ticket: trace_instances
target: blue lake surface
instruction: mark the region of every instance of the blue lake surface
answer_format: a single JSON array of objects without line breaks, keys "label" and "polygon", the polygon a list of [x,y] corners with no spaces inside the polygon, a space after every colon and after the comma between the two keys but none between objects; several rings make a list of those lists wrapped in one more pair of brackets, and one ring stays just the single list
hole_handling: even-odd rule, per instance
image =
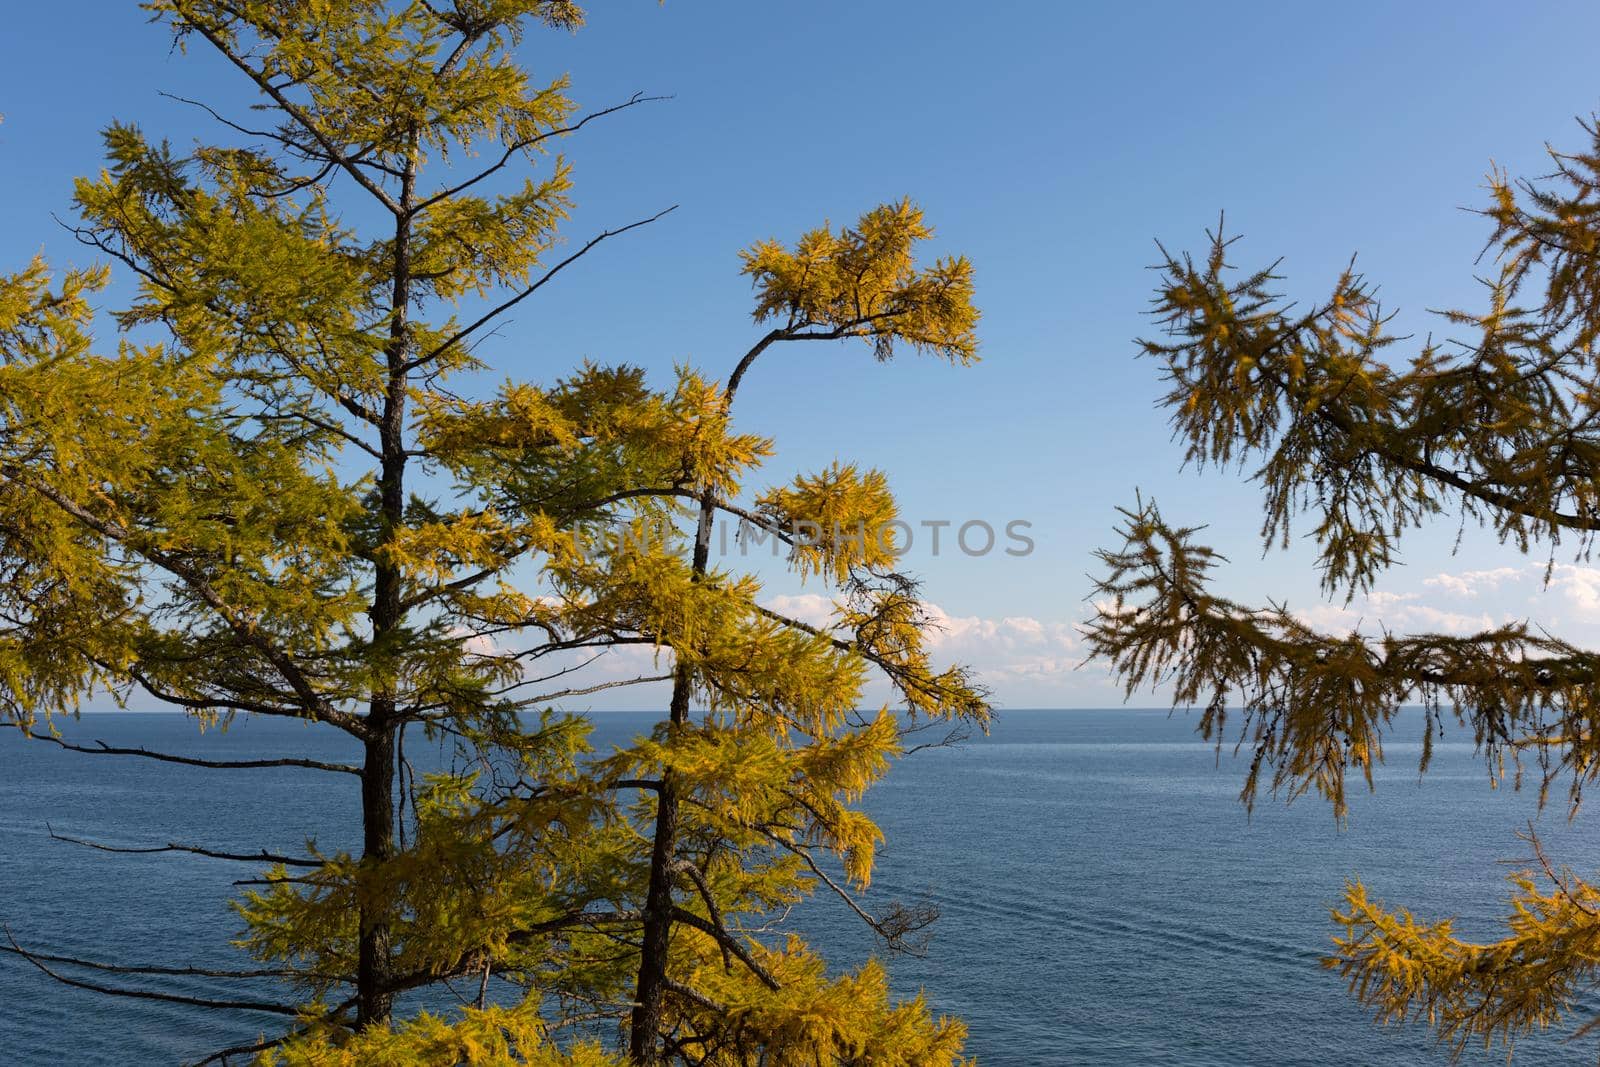
[{"label": "blue lake surface", "polygon": [[[1194,735],[1192,718],[1155,711],[1006,711],[989,737],[912,755],[865,801],[888,835],[869,902],[933,900],[943,911],[927,956],[890,959],[895,984],[970,1024],[969,1050],[985,1064],[1317,1065],[1447,1064],[1450,1056],[1422,1029],[1377,1028],[1317,961],[1329,946],[1328,910],[1348,876],[1359,874],[1378,897],[1413,906],[1426,918],[1456,917],[1464,934],[1491,935],[1505,898],[1499,861],[1528,855],[1515,833],[1532,818],[1556,861],[1592,871],[1600,821],[1568,817],[1562,794],[1541,814],[1530,791],[1493,790],[1469,743],[1443,743],[1427,778],[1417,779],[1421,716],[1402,724],[1375,794],[1354,796],[1350,824],[1341,831],[1321,801],[1262,802],[1250,819],[1236,799],[1244,766]],[[297,850],[309,836],[328,849],[352,843],[356,780],[301,770],[203,771],[132,758],[78,755],[0,731],[0,918],[22,943],[46,951],[135,963],[245,965],[227,944],[238,924],[226,904],[242,865],[186,855],[114,856],[51,840],[46,829],[129,847],[178,841],[222,848]],[[0,1063],[96,1065],[180,1063],[275,1028],[275,1019],[104,997],[58,985],[15,957],[0,954]],[[222,757],[276,754],[349,759],[348,741],[322,729],[263,719],[204,734],[179,715],[91,715],[63,724],[68,737]],[[874,947],[843,907],[820,898],[797,913],[799,924],[837,965],[857,962]],[[1517,1064],[1593,1063],[1599,1047],[1548,1034],[1519,1046]],[[596,743],[603,748],[649,729],[653,715],[596,714]],[[184,978],[166,989],[216,996],[216,984]],[[1503,1064],[1504,1052],[1473,1051],[1462,1062]]]}]

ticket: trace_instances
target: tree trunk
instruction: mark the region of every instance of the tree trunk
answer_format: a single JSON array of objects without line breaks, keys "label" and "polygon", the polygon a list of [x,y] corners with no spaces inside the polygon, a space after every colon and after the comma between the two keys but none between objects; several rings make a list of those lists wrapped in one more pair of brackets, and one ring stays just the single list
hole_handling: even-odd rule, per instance
[{"label": "tree trunk", "polygon": [[[383,648],[387,639],[404,625],[401,570],[381,552],[404,522],[406,446],[404,439],[411,288],[411,213],[415,174],[415,130],[411,152],[402,175],[395,235],[389,342],[385,350],[388,378],[379,430],[381,463],[378,485],[380,532],[375,564],[373,598],[369,612],[375,649]],[[370,701],[362,778],[363,874],[371,878],[370,868],[388,861],[395,853],[397,700],[393,680],[397,672],[384,669]],[[381,887],[363,895],[359,913],[360,931],[357,980],[358,1027],[386,1024],[393,1005],[390,906],[387,892]]]},{"label": "tree trunk", "polygon": [[[644,910],[641,956],[630,1028],[630,1057],[639,1064],[658,1064],[656,1040],[660,1032],[673,911],[673,866],[677,845],[679,814],[679,799],[673,775],[668,770],[661,775],[648,888]],[[698,582],[707,570],[715,501],[708,492],[702,496],[692,570],[693,579]],[[676,669],[669,711],[669,731],[675,732],[687,721],[691,684],[690,672],[681,665]]]},{"label": "tree trunk", "polygon": [[[661,1029],[662,1005],[671,932],[673,903],[671,869],[676,849],[678,825],[678,799],[671,773],[664,775],[658,793],[658,806],[651,860],[651,874],[644,912],[641,958],[630,1028],[630,1057],[638,1064],[657,1064],[656,1038]],[[675,681],[674,704],[680,685]]]},{"label": "tree trunk", "polygon": [[[394,848],[395,727],[388,726],[374,728],[365,744],[365,761],[362,774],[363,866],[382,863],[392,857]],[[359,948],[357,978],[357,1027],[385,1023],[392,1008],[393,996],[387,988],[391,979],[391,934],[381,894],[364,899],[359,916]]]}]

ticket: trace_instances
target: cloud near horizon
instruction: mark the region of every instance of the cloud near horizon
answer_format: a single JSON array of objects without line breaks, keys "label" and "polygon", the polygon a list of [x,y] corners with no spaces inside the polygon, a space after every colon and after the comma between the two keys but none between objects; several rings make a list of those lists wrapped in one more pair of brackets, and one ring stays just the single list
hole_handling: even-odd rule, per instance
[{"label": "cloud near horizon", "polygon": [[[985,617],[953,615],[936,603],[924,604],[930,625],[925,641],[936,665],[963,664],[973,668],[979,680],[992,689],[1001,706],[1053,706],[1071,700],[1081,704],[1091,692],[1104,703],[1110,681],[1103,671],[1093,666],[1078,669],[1086,653],[1075,620],[1044,620],[1028,616]],[[832,600],[816,593],[772,597],[764,606],[813,625],[825,625],[832,617]],[[888,694],[873,686],[868,695],[885,700]]]},{"label": "cloud near horizon", "polygon": [[[1306,623],[1335,636],[1357,630],[1367,635],[1426,632],[1465,635],[1522,620],[1579,644],[1600,647],[1600,567],[1558,563],[1547,572],[1542,563],[1442,573],[1359,596],[1349,604],[1323,601],[1294,611]],[[1082,619],[1044,619],[1020,614],[994,617],[955,614],[936,602],[925,605],[930,624],[927,640],[936,665],[964,664],[991,690],[1000,708],[1114,706],[1124,702],[1122,689],[1099,663],[1083,663],[1087,651],[1079,630]],[[581,672],[583,683],[614,681],[670,671],[671,653],[643,647],[617,648]],[[588,700],[593,708],[645,708],[665,701],[666,685],[657,683],[621,688],[566,702],[577,711]],[[810,624],[824,626],[832,621],[832,601],[827,595],[804,593],[768,597],[763,606]],[[894,702],[888,687],[880,678],[868,685],[865,703]],[[1135,694],[1133,704],[1164,704],[1164,693]],[[553,689],[569,679],[551,679]]]}]

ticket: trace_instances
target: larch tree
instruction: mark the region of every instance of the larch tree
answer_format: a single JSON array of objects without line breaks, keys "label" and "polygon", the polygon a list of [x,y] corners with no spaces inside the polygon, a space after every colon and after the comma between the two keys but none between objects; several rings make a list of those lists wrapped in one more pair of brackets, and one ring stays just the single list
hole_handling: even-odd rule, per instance
[{"label": "larch tree", "polygon": [[[1395,562],[1405,533],[1454,510],[1521,551],[1590,553],[1600,521],[1600,131],[1586,127],[1594,143],[1581,154],[1552,153],[1555,173],[1534,183],[1490,174],[1491,262],[1485,310],[1444,314],[1462,341],[1405,348],[1369,284],[1350,267],[1319,302],[1296,309],[1275,293],[1276,265],[1248,273],[1230,265],[1231,241],[1218,229],[1203,259],[1165,254],[1152,311],[1163,334],[1142,344],[1171,384],[1163,399],[1190,464],[1249,465],[1264,497],[1263,542],[1286,547],[1293,518],[1307,515],[1325,591],[1350,597],[1369,588]],[[1221,745],[1230,719],[1239,719],[1238,742],[1252,755],[1242,795],[1247,806],[1264,790],[1291,798],[1315,791],[1343,818],[1351,775],[1370,786],[1403,704],[1422,704],[1422,771],[1427,771],[1435,738],[1454,728],[1471,735],[1494,777],[1537,782],[1541,804],[1552,786],[1564,786],[1573,811],[1600,770],[1600,656],[1525,622],[1469,635],[1319,632],[1280,604],[1245,606],[1211,590],[1220,555],[1197,540],[1198,528],[1170,525],[1152,501],[1124,511],[1120,547],[1100,553],[1099,607],[1086,632],[1094,652],[1128,687],[1170,686],[1175,706],[1201,706],[1200,730]],[[1474,1042],[1512,1048],[1517,1037],[1558,1024],[1600,980],[1600,886],[1549,859],[1530,829],[1528,869],[1512,876],[1505,936],[1485,943],[1462,939],[1447,919],[1428,921],[1380,903],[1353,880],[1335,913],[1337,950],[1326,960],[1383,1022],[1423,1020],[1459,1052]]]},{"label": "larch tree", "polygon": [[[106,757],[173,759],[204,768],[291,767],[360,789],[327,791],[330,816],[360,827],[360,850],[271,855],[233,841],[162,846],[266,867],[236,905],[253,967],[205,972],[213,980],[280,978],[283,1000],[164,992],[165,969],[69,958],[14,940],[12,956],[81,987],[275,1019],[259,1042],[215,1054],[284,1064],[959,1063],[965,1028],[891,992],[881,963],[837,974],[783,925],[790,908],[818,889],[839,894],[889,947],[905,945],[931,918],[924,909],[864,902],[880,831],[855,805],[917,730],[983,728],[990,709],[964,668],[931,664],[916,584],[897,570],[894,503],[882,474],[843,464],[764,489],[747,485],[773,442],[734,427],[732,403],[755,363],[812,342],[855,342],[884,359],[901,347],[963,365],[977,357],[971,266],[962,257],[918,262],[929,228],[907,200],[868,210],[855,225],[752,246],[744,255],[759,333],[722,380],[681,366],[662,389],[635,366],[589,364],[478,390],[490,327],[589,252],[657,215],[560,247],[573,182],[558,140],[645,97],[580,114],[562,77],[540,83],[516,61],[527,29],[577,30],[584,13],[566,0],[156,0],[145,5],[185,49],[214,51],[258,94],[253,118],[212,112],[227,141],[178,151],[127,124],[106,130],[107,168],[76,186],[77,232],[106,265],[55,277],[38,261],[0,286],[0,709],[27,736]],[[276,754],[229,762],[75,745],[51,724],[93,695],[184,710],[205,725],[245,716],[283,717],[350,735],[362,755],[349,765]],[[833,590],[834,618],[820,626],[764,607],[761,583],[712,560],[711,528],[725,516],[781,539],[790,571]],[[670,684],[670,703],[654,732],[612,752],[591,751],[586,718],[562,709],[604,688]],[[456,1012],[396,1011],[397,998],[458,979],[477,984],[477,1001]],[[110,343],[97,334],[90,303],[116,270],[135,283]],[[418,778],[403,753],[408,735],[448,747],[455,770]],[[860,712],[870,679],[886,680],[897,699]],[[642,671],[595,673],[632,648]]]}]

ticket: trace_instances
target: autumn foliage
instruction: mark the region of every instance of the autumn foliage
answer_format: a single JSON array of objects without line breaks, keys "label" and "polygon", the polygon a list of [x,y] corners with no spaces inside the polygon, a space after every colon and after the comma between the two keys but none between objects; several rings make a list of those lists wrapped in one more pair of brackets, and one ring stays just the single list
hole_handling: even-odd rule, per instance
[{"label": "autumn foliage", "polygon": [[[896,514],[885,475],[845,464],[766,487],[756,477],[774,442],[735,421],[735,394],[760,357],[846,341],[885,359],[899,347],[964,365],[977,353],[971,267],[962,257],[924,261],[930,227],[909,200],[870,209],[854,224],[756,244],[743,256],[759,331],[747,352],[659,379],[625,363],[531,366],[527,380],[494,374],[498,317],[657,214],[563,245],[575,177],[555,146],[589,122],[649,103],[642,97],[581,114],[563,77],[535,78],[515,51],[530,30],[579,30],[582,9],[559,0],[346,1],[160,0],[145,5],[184,49],[220,55],[259,96],[250,116],[217,115],[223,141],[177,149],[129,124],[106,130],[107,167],[77,184],[77,235],[109,265],[53,276],[38,262],[0,284],[0,714],[40,740],[90,694],[183,710],[205,723],[274,715],[350,735],[362,756],[350,766],[299,761],[307,776],[355,776],[360,798],[335,816],[360,826],[361,849],[277,857],[237,903],[244,950],[286,975],[281,1027],[234,1053],[277,1064],[958,1063],[964,1027],[893,991],[879,962],[845,974],[828,968],[783,921],[814,890],[840,893],[891,947],[928,917],[861,901],[882,834],[856,803],[902,751],[906,731],[984,726],[987,698],[961,667],[930,663],[915,585],[898,572],[894,542],[793,533],[879,523]],[[708,558],[709,521],[720,514],[770,524],[790,546],[789,567],[834,591],[833,620],[805,623],[765,607],[762,583]],[[658,728],[617,751],[593,751],[580,710],[595,691],[654,682],[673,688]],[[450,981],[480,989],[476,1005],[451,1014],[397,1014],[397,998]],[[443,745],[455,770],[426,777],[409,771],[405,745]],[[127,967],[94,982],[164,997],[158,973]],[[106,322],[91,312],[112,271],[131,296]],[[902,705],[860,710],[871,677],[887,679]],[[628,647],[647,652],[638,676],[606,669]]]}]

